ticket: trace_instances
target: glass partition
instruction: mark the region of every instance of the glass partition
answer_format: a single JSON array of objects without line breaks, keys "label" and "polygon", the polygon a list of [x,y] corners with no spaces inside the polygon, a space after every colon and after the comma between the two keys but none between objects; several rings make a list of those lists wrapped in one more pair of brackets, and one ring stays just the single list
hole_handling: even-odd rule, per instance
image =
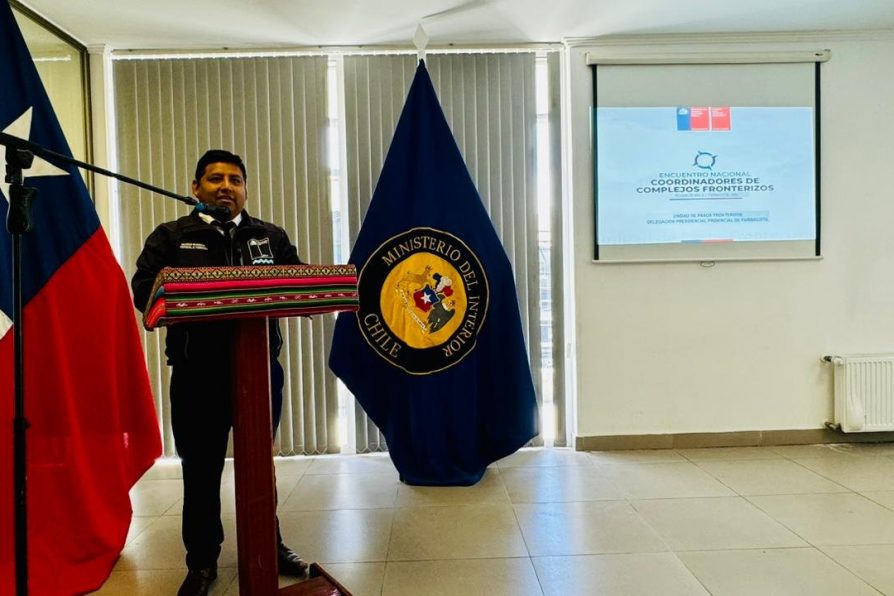
[{"label": "glass partition", "polygon": [[87,74],[87,53],[84,47],[18,3],[12,2],[13,11],[58,119],[75,158],[90,162],[89,100]]}]

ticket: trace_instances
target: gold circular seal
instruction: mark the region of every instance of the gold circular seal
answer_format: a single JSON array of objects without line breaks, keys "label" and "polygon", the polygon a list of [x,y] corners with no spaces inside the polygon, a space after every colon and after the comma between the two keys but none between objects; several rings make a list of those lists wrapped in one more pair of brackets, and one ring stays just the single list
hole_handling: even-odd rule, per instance
[{"label": "gold circular seal", "polygon": [[489,288],[486,273],[477,255],[462,239],[448,232],[428,227],[419,227],[406,230],[385,240],[366,260],[358,277],[359,308],[356,320],[363,336],[376,353],[394,366],[414,375],[432,374],[454,366],[474,350],[488,310]]},{"label": "gold circular seal", "polygon": [[394,334],[403,340],[408,346],[419,349],[430,348],[441,344],[451,337],[463,320],[467,302],[465,288],[460,274],[448,261],[433,253],[421,252],[408,257],[391,269],[381,288],[380,303],[382,317]]}]

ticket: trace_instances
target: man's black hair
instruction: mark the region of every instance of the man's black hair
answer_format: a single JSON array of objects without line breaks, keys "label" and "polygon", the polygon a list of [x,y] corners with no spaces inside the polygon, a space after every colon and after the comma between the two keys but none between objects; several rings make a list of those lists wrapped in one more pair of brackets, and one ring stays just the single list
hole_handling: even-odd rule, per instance
[{"label": "man's black hair", "polygon": [[210,164],[217,163],[229,163],[238,166],[242,172],[243,178],[247,180],[247,174],[245,165],[241,157],[228,151],[220,149],[213,149],[207,151],[197,162],[194,178],[196,182],[200,181],[205,172],[206,167]]}]

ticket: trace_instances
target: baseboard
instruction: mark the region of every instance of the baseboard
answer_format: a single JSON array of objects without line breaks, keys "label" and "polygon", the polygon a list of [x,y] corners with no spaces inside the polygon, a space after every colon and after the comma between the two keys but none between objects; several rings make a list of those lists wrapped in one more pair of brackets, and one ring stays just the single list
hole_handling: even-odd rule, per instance
[{"label": "baseboard", "polygon": [[843,443],[894,442],[894,432],[846,433],[826,428],[816,429],[758,431],[741,431],[710,433],[685,433],[638,435],[580,436],[575,438],[575,451],[600,451],[646,449],[678,449],[720,447],[769,446]]}]

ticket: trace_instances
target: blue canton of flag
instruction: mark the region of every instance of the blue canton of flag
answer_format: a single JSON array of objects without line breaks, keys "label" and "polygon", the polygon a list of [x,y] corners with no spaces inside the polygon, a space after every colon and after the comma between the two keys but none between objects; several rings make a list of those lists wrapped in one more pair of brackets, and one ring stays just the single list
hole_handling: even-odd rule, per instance
[{"label": "blue canton of flag", "polygon": [[676,113],[677,131],[687,131],[691,130],[691,121],[690,112],[689,108],[685,107],[679,107],[676,109]]},{"label": "blue canton of flag", "polygon": [[491,462],[515,452],[539,432],[535,393],[523,338],[512,268],[469,174],[442,111],[425,65],[420,61],[374,193],[349,261],[358,267],[360,311],[338,315],[329,366],[341,378],[385,436],[393,462],[405,483],[417,485],[470,485],[478,482]]},{"label": "blue canton of flag", "polygon": [[425,299],[428,304],[433,304],[438,303],[439,299],[436,292],[430,286],[426,286],[423,292],[425,296]]}]

